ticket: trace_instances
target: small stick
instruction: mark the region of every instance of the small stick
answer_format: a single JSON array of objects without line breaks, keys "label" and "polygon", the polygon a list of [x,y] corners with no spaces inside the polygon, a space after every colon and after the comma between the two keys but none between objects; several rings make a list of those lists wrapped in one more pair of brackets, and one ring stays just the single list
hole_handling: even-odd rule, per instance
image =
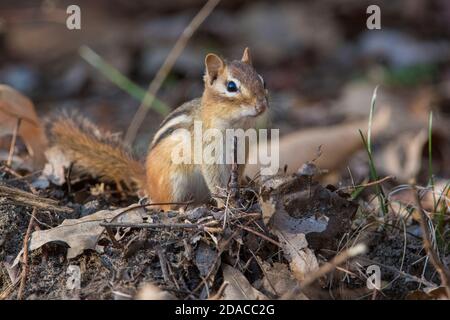
[{"label": "small stick", "polygon": [[114,217],[111,221],[112,223],[112,221],[117,219],[125,213],[133,210],[139,208],[143,208],[151,206],[170,205],[188,205],[192,203],[192,201],[187,201],[189,202],[167,202],[155,203],[141,204],[137,204],[133,206],[131,206],[125,209]]},{"label": "small stick", "polygon": [[391,175],[390,175],[375,181],[369,182],[364,184],[349,186],[339,188],[338,191],[344,190],[355,189],[363,187],[367,187],[380,184],[388,180],[394,179],[395,177]]},{"label": "small stick", "polygon": [[[27,179],[31,177],[33,177],[41,173],[42,171],[43,170],[38,170],[36,171],[31,173],[23,176],[18,175],[14,175],[17,177],[15,178],[9,179],[6,181],[11,182],[19,181]],[[0,170],[2,170],[4,169],[3,166]],[[6,170],[4,171],[7,171],[6,167],[5,168]]]},{"label": "small stick", "polygon": [[258,265],[268,283],[275,294],[276,295],[278,296],[279,294],[270,280],[270,279],[266,271],[261,263],[259,259],[252,250],[249,249],[249,251],[252,255],[254,259]]},{"label": "small stick", "polygon": [[16,203],[21,205],[35,207],[38,209],[47,210],[65,213],[72,213],[74,210],[71,208],[63,206],[58,206],[58,201],[46,198],[40,197],[29,192],[24,191],[17,188],[11,187],[1,184],[0,185],[0,197],[4,197]]},{"label": "small stick", "polygon": [[356,256],[365,252],[367,248],[364,244],[357,244],[357,245],[346,250],[334,257],[331,261],[324,264],[317,270],[307,275],[307,277],[290,292],[284,294],[280,299],[290,299],[296,296],[304,289],[310,285],[319,278],[329,273],[335,269],[335,268],[351,258]]},{"label": "small stick", "polygon": [[218,290],[217,293],[210,297],[208,300],[220,300],[226,287],[228,286],[229,282],[225,281],[224,281]]},{"label": "small stick", "polygon": [[235,225],[238,227],[256,235],[267,241],[268,241],[274,244],[279,247],[281,247],[281,244],[273,239],[257,231],[245,226],[239,225]]},{"label": "small stick", "polygon": [[9,296],[13,291],[19,283],[19,278],[17,278],[14,283],[10,284],[4,291],[0,293],[0,300],[4,300],[8,298]]},{"label": "small stick", "polygon": [[30,219],[24,239],[23,250],[23,269],[21,275],[21,279],[17,299],[22,301],[25,288],[28,273],[29,269],[28,260],[28,245],[32,227],[33,227],[35,215],[36,215],[36,208],[33,208],[32,214]]},{"label": "small stick", "polygon": [[239,199],[239,176],[237,160],[237,138],[235,135],[233,143],[234,144],[233,155],[233,162],[231,168],[231,173],[229,186],[230,194],[233,200],[237,203]]},{"label": "small stick", "polygon": [[441,279],[441,285],[444,286],[446,293],[448,299],[450,299],[450,273],[446,266],[442,263],[437,253],[433,248],[430,238],[430,231],[427,225],[428,218],[426,215],[421,202],[418,190],[414,187],[416,194],[416,202],[420,215],[420,224],[422,232],[423,242],[423,246],[432,263],[439,275]]},{"label": "small stick", "polygon": [[177,290],[181,290],[181,289],[176,279],[175,274],[174,274],[171,266],[170,263],[167,263],[167,268],[170,275],[174,284],[177,289]]},{"label": "small stick", "polygon": [[106,231],[112,243],[115,248],[121,248],[123,247],[120,243],[115,237],[112,231],[111,227],[107,226],[105,226]]},{"label": "small stick", "polygon": [[203,285],[207,286],[207,284],[206,280],[209,279],[216,268],[216,265],[221,257],[222,253],[226,250],[228,246],[234,238],[238,233],[237,229],[229,238],[225,238],[221,244],[221,246],[217,255],[208,273],[202,280],[191,292],[188,297],[192,296],[194,294],[201,289]]},{"label": "small stick", "polygon": [[220,1],[221,0],[208,0],[207,2],[196,15],[184,30],[171,50],[149,86],[147,93],[140,105],[138,110],[134,116],[125,136],[125,142],[128,144],[132,144],[142,123],[144,120],[148,110],[155,100],[156,95],[176,61],[186,46],[190,38],[203,22],[210,14]]},{"label": "small stick", "polygon": [[112,222],[110,223],[104,222],[99,225],[108,228],[113,227],[117,228],[122,227],[127,228],[125,227],[134,228],[145,228],[150,229],[157,228],[180,229],[198,229],[202,230],[204,227],[201,225],[185,223],[175,223],[171,224],[163,223],[126,223]]},{"label": "small stick", "polygon": [[376,264],[383,268],[398,274],[398,275],[408,279],[408,280],[416,282],[425,285],[423,286],[434,287],[436,286],[436,284],[425,279],[420,278],[407,273],[403,271],[399,270],[394,267],[383,264],[380,263],[363,257],[359,257],[358,260],[367,262],[372,264]]},{"label": "small stick", "polygon": [[21,122],[21,118],[18,118],[17,121],[16,125],[14,129],[11,143],[7,161],[7,166],[11,166],[13,156],[17,138],[18,132]]},{"label": "small stick", "polygon": [[[14,176],[18,179],[22,178],[23,176],[21,175],[11,168],[7,166],[4,165],[0,167],[0,170],[5,171],[10,174]],[[13,181],[12,178],[11,180],[7,180],[9,181]]]},{"label": "small stick", "polygon": [[170,279],[169,274],[167,268],[167,261],[163,251],[161,247],[158,245],[156,249],[160,263],[161,269],[163,276],[163,277],[166,282],[166,283],[170,283]]}]

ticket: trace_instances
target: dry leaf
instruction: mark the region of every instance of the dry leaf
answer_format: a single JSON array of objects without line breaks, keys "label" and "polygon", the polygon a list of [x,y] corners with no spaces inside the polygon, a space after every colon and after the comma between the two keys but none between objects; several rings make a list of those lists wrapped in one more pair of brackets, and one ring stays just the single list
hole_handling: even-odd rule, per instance
[{"label": "dry leaf", "polygon": [[211,272],[211,268],[218,268],[221,264],[213,265],[216,260],[217,256],[217,251],[212,249],[209,245],[201,241],[196,250],[195,254],[195,258],[194,262],[197,267],[201,275],[204,279],[208,274],[215,274],[215,272]]},{"label": "dry leaf", "polygon": [[65,169],[69,167],[71,162],[65,153],[63,153],[59,147],[53,146],[46,150],[45,154],[48,160],[48,161],[45,165],[41,175],[33,182],[33,186],[42,189],[48,188],[49,181],[56,185],[61,186],[66,182]]},{"label": "dry leaf", "polygon": [[387,145],[376,161],[379,167],[388,175],[393,175],[400,181],[409,182],[418,174],[422,164],[422,155],[423,149],[426,145],[428,140],[427,130],[424,129],[419,132],[408,132],[402,134],[392,142]]},{"label": "dry leaf", "polygon": [[224,264],[222,266],[223,270],[224,282],[228,282],[228,284],[224,290],[223,297],[224,300],[265,300],[268,298],[266,296],[253,287],[242,273],[236,269],[228,265]]},{"label": "dry leaf", "polygon": [[173,295],[166,291],[161,290],[160,288],[152,284],[146,284],[140,288],[136,295],[135,299],[138,300],[175,300],[175,298]]},{"label": "dry leaf", "polygon": [[[429,189],[421,190],[421,204],[424,209],[430,212],[430,216],[433,217],[436,211],[437,213],[446,208],[450,208],[450,187],[448,179],[439,180],[437,179],[434,183],[434,198],[433,195],[433,190]],[[415,206],[416,202],[416,197],[417,191],[411,188],[399,188],[389,194],[389,202],[393,212],[401,216],[407,217],[411,216],[413,220],[420,221],[421,214],[415,209],[412,214],[406,209],[411,206]],[[437,208],[435,211],[435,202],[439,199],[441,199]]]},{"label": "dry leaf", "polygon": [[[61,242],[66,243],[69,247],[67,254],[68,259],[73,258],[79,255],[85,250],[90,249],[95,250],[99,239],[105,229],[99,223],[110,221],[122,212],[137,205],[132,205],[127,208],[122,208],[114,210],[102,210],[90,215],[77,219],[65,219],[62,224],[52,229],[36,231],[32,233],[29,243],[29,250],[34,250],[39,248],[43,245],[50,242]],[[140,206],[138,208],[128,211],[118,217],[115,221],[119,222],[138,223],[143,222],[142,216],[146,213]],[[23,251],[21,251],[15,260],[13,265],[16,265],[20,260]]]},{"label": "dry leaf", "polygon": [[308,242],[306,241],[305,234],[301,233],[296,233],[298,234],[288,232],[285,230],[275,228],[274,232],[278,237],[278,238],[283,250],[283,252],[289,262],[290,267],[296,279],[300,281],[304,280],[306,275],[307,274],[319,268],[317,259],[312,250],[308,249]]},{"label": "dry leaf", "polygon": [[445,287],[438,287],[436,288],[426,288],[422,291],[423,290],[416,290],[411,292],[406,296],[406,300],[436,300],[440,299],[447,300],[446,290]]},{"label": "dry leaf", "polygon": [[[214,281],[216,272],[220,265],[220,259],[216,260],[218,254],[216,250],[212,249],[209,245],[202,241],[197,247],[195,253],[195,257],[194,262],[198,269],[200,273],[201,278],[205,279],[208,286],[208,288],[204,287],[200,295],[201,298],[206,298],[208,295],[208,290],[212,285]],[[212,275],[209,278],[208,275]]]},{"label": "dry leaf", "polygon": [[44,152],[48,144],[42,124],[36,113],[34,105],[29,99],[14,89],[6,85],[0,85],[0,136],[3,136],[12,134],[16,128],[18,119],[21,119],[18,135],[23,139],[29,153],[32,157],[33,163],[36,168],[41,168],[45,162]]},{"label": "dry leaf", "polygon": [[[368,120],[366,120],[332,126],[322,127],[304,130],[300,130],[282,137],[279,142],[279,168],[284,168],[287,164],[287,173],[295,173],[303,164],[316,159],[315,163],[320,169],[329,170],[336,170],[345,165],[354,153],[363,147],[363,144],[358,130],[360,129],[364,132],[368,125]],[[376,138],[388,125],[391,117],[391,112],[389,108],[385,108],[379,110],[373,120],[372,129],[372,139]],[[246,165],[245,174],[252,178],[259,173],[260,168],[260,164]],[[258,147],[265,151],[271,149],[266,144],[260,143],[259,146],[253,146],[250,150],[250,154],[249,159],[260,159],[254,156],[258,151]],[[317,159],[317,152],[320,146],[322,155]]]},{"label": "dry leaf", "polygon": [[[263,263],[264,273],[264,277],[262,281],[262,286],[264,290],[276,297],[280,297],[286,293],[291,292],[295,289],[297,285],[297,281],[292,275],[286,264],[278,263],[274,263],[272,266],[267,263]],[[302,300],[308,300],[308,298],[302,293],[296,297]]]},{"label": "dry leaf", "polygon": [[295,278],[300,281],[304,280],[305,275],[318,268],[318,263],[316,257],[311,249],[322,248],[334,249],[337,239],[351,228],[351,220],[357,209],[357,204],[347,200],[337,193],[321,186],[310,179],[314,177],[291,175],[280,175],[264,182],[261,189],[260,204],[263,212],[263,216],[266,220],[270,218],[269,226],[271,230],[278,238]]}]

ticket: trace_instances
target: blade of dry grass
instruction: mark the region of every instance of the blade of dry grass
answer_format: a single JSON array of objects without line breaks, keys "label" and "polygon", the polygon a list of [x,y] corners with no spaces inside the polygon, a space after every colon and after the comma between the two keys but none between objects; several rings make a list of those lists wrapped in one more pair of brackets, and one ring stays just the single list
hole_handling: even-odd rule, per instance
[{"label": "blade of dry grass", "polygon": [[367,251],[367,245],[360,243],[351,248],[347,249],[334,257],[331,261],[324,264],[318,269],[316,271],[309,274],[307,276],[302,282],[298,284],[294,290],[283,295],[281,299],[285,300],[294,298],[304,289],[323,276],[331,272],[338,266],[350,259]]},{"label": "blade of dry grass", "polygon": [[16,142],[17,137],[19,129],[21,122],[21,118],[18,118],[17,121],[16,126],[15,126],[12,138],[9,152],[7,162],[7,166],[11,166],[15,148]]},{"label": "blade of dry grass", "polygon": [[[121,72],[105,61],[103,58],[90,48],[86,46],[81,46],[79,49],[79,53],[82,58],[92,66],[97,69],[107,78],[118,87],[127,92],[131,96],[140,101],[143,101],[147,93],[145,89],[144,89],[121,73]],[[153,108],[159,113],[164,116],[168,114],[170,110],[168,106],[165,103],[158,99],[154,98],[153,104]]]},{"label": "blade of dry grass", "polygon": [[450,272],[448,268],[443,264],[435,250],[433,248],[431,241],[429,228],[427,224],[428,218],[422,206],[418,190],[415,187],[416,193],[416,203],[420,216],[420,225],[422,233],[423,241],[423,246],[431,262],[435,268],[439,275],[441,280],[441,286],[445,287],[447,298],[450,299]]},{"label": "blade of dry grass", "polygon": [[163,64],[158,71],[155,77],[150,84],[146,95],[141,103],[138,110],[134,116],[125,136],[125,142],[131,145],[133,142],[150,106],[152,106],[156,95],[176,61],[186,46],[190,38],[203,22],[210,14],[220,1],[221,0],[208,0],[206,4],[201,9],[184,30],[180,36],[172,49],[169,53]]}]

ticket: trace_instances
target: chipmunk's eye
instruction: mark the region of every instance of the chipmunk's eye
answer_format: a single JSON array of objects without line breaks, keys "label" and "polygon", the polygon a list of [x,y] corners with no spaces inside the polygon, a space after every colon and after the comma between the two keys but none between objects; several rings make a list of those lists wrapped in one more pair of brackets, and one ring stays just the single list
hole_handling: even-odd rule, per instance
[{"label": "chipmunk's eye", "polygon": [[227,91],[230,92],[237,92],[238,90],[238,88],[235,82],[233,81],[229,81],[227,84]]}]

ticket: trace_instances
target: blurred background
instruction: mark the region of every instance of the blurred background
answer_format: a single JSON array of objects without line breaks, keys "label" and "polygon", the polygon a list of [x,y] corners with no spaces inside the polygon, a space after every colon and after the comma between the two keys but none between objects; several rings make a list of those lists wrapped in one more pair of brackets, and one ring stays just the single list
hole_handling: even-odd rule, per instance
[{"label": "blurred background", "polygon": [[[281,136],[309,128],[318,128],[326,139],[330,136],[329,127],[357,120],[367,120],[374,87],[379,84],[377,106],[391,109],[389,125],[378,132],[373,144],[380,175],[394,174],[402,181],[414,180],[426,185],[428,177],[427,131],[430,111],[433,111],[433,173],[444,180],[450,178],[450,124],[450,0],[366,1],[360,0],[284,1],[249,1],[223,0],[194,34],[158,93],[158,98],[171,108],[201,95],[204,55],[211,51],[231,59],[239,59],[245,46],[251,47],[254,66],[264,78],[270,91],[270,127],[279,128]],[[2,0],[0,4],[0,83],[8,84],[30,97],[35,102],[38,115],[44,117],[61,108],[76,108],[100,126],[116,132],[125,132],[141,101],[106,78],[100,67],[91,65],[80,54],[79,47],[86,46],[140,87],[145,90],[183,30],[206,1],[201,0],[139,1],[116,0],[82,1],[65,1],[51,0],[37,1]],[[368,176],[367,155],[361,148],[350,153],[335,174],[334,182],[351,178],[358,183]],[[136,140],[136,150],[142,156],[164,113],[150,110]],[[76,3],[81,9],[81,30],[67,30],[66,25],[66,7]],[[367,30],[367,6],[377,4],[381,9],[381,30]]]}]

